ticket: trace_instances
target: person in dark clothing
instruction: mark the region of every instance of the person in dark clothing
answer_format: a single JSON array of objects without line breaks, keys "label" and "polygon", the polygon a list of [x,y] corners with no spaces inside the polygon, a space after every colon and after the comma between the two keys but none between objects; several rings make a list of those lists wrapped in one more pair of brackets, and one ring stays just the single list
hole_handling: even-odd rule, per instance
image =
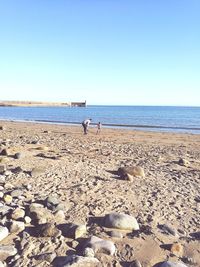
[{"label": "person in dark clothing", "polygon": [[93,119],[87,119],[83,121],[82,124],[84,130],[84,134],[87,134],[88,130],[88,127],[92,120]]}]

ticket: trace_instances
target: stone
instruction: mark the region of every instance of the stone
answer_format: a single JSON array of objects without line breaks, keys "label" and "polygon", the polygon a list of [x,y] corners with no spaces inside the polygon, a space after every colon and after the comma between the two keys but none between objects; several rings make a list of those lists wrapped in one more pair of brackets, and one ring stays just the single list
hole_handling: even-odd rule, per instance
[{"label": "stone", "polygon": [[93,267],[98,266],[95,264],[99,264],[99,260],[95,258],[91,257],[86,257],[74,255],[70,255],[70,256],[63,257],[59,259],[59,262],[57,262],[56,266],[69,267],[67,266],[76,267]]},{"label": "stone", "polygon": [[188,267],[186,265],[180,262],[176,262],[166,261],[162,263],[160,267]]},{"label": "stone", "polygon": [[10,232],[13,233],[19,233],[23,231],[24,231],[25,227],[25,226],[24,222],[20,221],[12,221],[10,227]]},{"label": "stone", "polygon": [[1,241],[9,235],[9,232],[7,227],[0,226],[0,241]]},{"label": "stone", "polygon": [[7,163],[11,160],[9,158],[5,157],[1,158],[0,159],[0,163]]},{"label": "stone", "polygon": [[24,185],[27,190],[31,190],[32,189],[32,185],[28,184],[26,185]]},{"label": "stone", "polygon": [[200,240],[200,231],[192,233],[191,232],[191,236],[197,240]]},{"label": "stone", "polygon": [[9,194],[14,198],[18,198],[23,195],[23,191],[18,189],[14,190]]},{"label": "stone", "polygon": [[31,218],[29,216],[25,216],[24,219],[25,224],[30,224],[31,222]]},{"label": "stone", "polygon": [[122,167],[118,169],[118,175],[123,179],[128,180],[132,180],[134,176],[135,177],[145,177],[145,174],[143,168],[139,166],[133,166],[131,167]]},{"label": "stone", "polygon": [[43,205],[39,203],[34,202],[32,203],[31,203],[29,207],[29,211],[32,212],[38,209],[39,208],[44,208],[44,206]]},{"label": "stone", "polygon": [[48,151],[50,149],[46,146],[41,146],[36,149],[39,150]]},{"label": "stone", "polygon": [[174,236],[178,236],[178,234],[176,230],[177,229],[175,229],[168,225],[164,224],[160,225],[157,226],[164,232],[164,233],[169,235],[169,234]]},{"label": "stone", "polygon": [[12,208],[6,205],[2,205],[4,206],[0,206],[0,213],[3,217],[4,216],[10,212],[11,209],[12,211]]},{"label": "stone", "polygon": [[128,266],[131,267],[142,267],[142,266],[139,260],[135,259],[137,260],[135,260]]},{"label": "stone", "polygon": [[17,167],[13,169],[12,168],[12,173],[17,174],[21,173],[22,171],[23,173],[23,169],[19,166]]},{"label": "stone", "polygon": [[139,226],[137,220],[132,216],[126,214],[120,213],[110,213],[112,214],[107,214],[104,218],[104,223],[105,227],[112,228],[114,228],[124,230],[139,230]]},{"label": "stone", "polygon": [[47,208],[53,211],[57,210],[56,209],[56,208],[60,202],[59,201],[56,197],[52,196],[48,196],[45,202],[46,202],[46,204]]},{"label": "stone", "polygon": [[0,155],[4,156],[8,156],[8,151],[5,147],[5,149],[3,149],[0,151]]},{"label": "stone", "polygon": [[6,166],[4,165],[0,165],[0,174],[4,174],[4,173],[6,170]]},{"label": "stone", "polygon": [[40,167],[36,167],[32,169],[31,174],[32,177],[36,176],[40,176],[40,175],[44,174],[45,170],[44,168]]},{"label": "stone", "polygon": [[112,241],[104,240],[95,236],[93,236],[89,238],[85,245],[85,249],[87,247],[89,247],[93,249],[95,253],[104,253],[108,255],[114,255],[116,250],[116,248],[113,242]]},{"label": "stone", "polygon": [[56,228],[55,224],[51,223],[46,223],[42,225],[41,224],[39,231],[39,236],[44,237],[58,237],[61,233],[61,231]]},{"label": "stone", "polygon": [[178,162],[179,165],[187,167],[191,164],[190,163],[188,160],[181,158],[180,158]]},{"label": "stone", "polygon": [[50,211],[45,208],[41,207],[38,207],[34,205],[30,205],[29,209],[30,215],[29,215],[31,218],[33,222],[33,223],[40,224],[44,224],[48,222],[50,222],[54,220],[54,218]]},{"label": "stone", "polygon": [[0,191],[0,198],[3,198],[4,194],[4,193]]},{"label": "stone", "polygon": [[6,266],[1,260],[0,263],[0,267],[6,267]]},{"label": "stone", "polygon": [[79,226],[75,227],[74,238],[77,239],[83,236],[87,233],[87,230],[86,225],[77,225]]},{"label": "stone", "polygon": [[7,157],[1,157],[0,159],[0,163],[5,163],[9,162],[9,158]]},{"label": "stone", "polygon": [[10,204],[12,201],[12,196],[7,194],[5,195],[4,195],[3,199],[6,204]]},{"label": "stone", "polygon": [[183,255],[183,246],[179,243],[176,243],[172,244],[172,245],[170,249],[171,253],[176,256],[178,257],[182,257]]},{"label": "stone", "polygon": [[24,154],[17,152],[16,154],[15,152],[14,159],[20,159],[24,157]]},{"label": "stone", "polygon": [[55,220],[56,224],[60,224],[64,222],[65,222],[65,215],[63,210],[59,210],[55,212],[54,215]]},{"label": "stone", "polygon": [[116,238],[121,238],[119,239],[123,238],[123,234],[121,232],[117,231],[112,231],[109,233],[111,237]]},{"label": "stone", "polygon": [[95,255],[95,253],[93,249],[89,247],[86,247],[83,252],[83,256],[86,257],[94,257]]},{"label": "stone", "polygon": [[4,175],[0,175],[0,184],[4,184],[6,179],[5,180],[5,176]]},{"label": "stone", "polygon": [[11,217],[12,219],[16,220],[24,218],[25,214],[25,211],[24,210],[20,208],[17,208],[12,212]]},{"label": "stone", "polygon": [[76,249],[76,248],[79,244],[79,242],[75,240],[73,240],[70,245],[71,245],[72,248]]},{"label": "stone", "polygon": [[6,184],[5,182],[4,188],[7,190],[11,190],[15,187],[10,183],[8,181]]},{"label": "stone", "polygon": [[66,204],[68,203],[60,203],[55,207],[55,211],[64,210],[68,209],[67,210],[69,209],[69,205]]},{"label": "stone", "polygon": [[10,245],[0,245],[0,260],[3,261],[7,259],[9,257],[13,256],[17,254],[17,250],[14,246]]},{"label": "stone", "polygon": [[43,254],[35,256],[35,259],[39,261],[45,261],[50,263],[53,262],[53,261],[56,257],[56,253],[46,253],[44,254]]}]

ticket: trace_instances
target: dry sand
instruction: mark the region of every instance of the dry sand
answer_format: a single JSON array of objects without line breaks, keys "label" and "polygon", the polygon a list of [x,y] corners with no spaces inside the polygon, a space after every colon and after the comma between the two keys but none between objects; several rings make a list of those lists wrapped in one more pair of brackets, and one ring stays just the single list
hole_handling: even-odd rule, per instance
[{"label": "dry sand", "polygon": [[[200,221],[200,135],[188,134],[162,133],[112,129],[103,129],[100,134],[96,136],[96,128],[90,127],[88,135],[83,135],[82,127],[55,125],[9,122],[0,122],[6,128],[0,131],[1,148],[6,147],[8,151],[8,156],[0,156],[2,162],[7,168],[6,183],[13,185],[13,190],[17,188],[23,190],[28,186],[29,190],[25,191],[19,203],[24,207],[32,202],[44,201],[51,194],[64,203],[65,223],[87,224],[87,233],[85,237],[95,235],[103,239],[113,241],[116,247],[116,253],[112,256],[99,252],[95,256],[100,262],[99,266],[130,266],[135,259],[139,260],[143,267],[158,266],[162,262],[167,260],[185,262],[186,266],[200,266],[200,247],[199,243],[200,235],[199,231]],[[67,237],[54,240],[50,237],[39,238],[32,235],[23,236],[20,232],[17,241],[8,236],[3,242],[9,244],[13,243],[17,247],[19,256],[7,259],[9,266],[56,266],[56,264],[38,260],[36,255],[55,252],[57,257],[80,253],[77,248],[80,242],[84,242],[84,238],[76,241]],[[140,232],[128,231],[119,231],[121,236],[117,237],[110,237],[110,229],[104,227],[98,219],[112,212],[119,212],[129,214],[136,218],[140,227]],[[118,168],[125,166],[141,166],[145,173],[145,177],[136,177],[131,181],[122,180],[117,174]],[[183,251],[175,255],[170,251],[171,244],[179,243]],[[186,166],[181,166],[178,162],[181,157],[190,163]],[[29,246],[23,246],[19,243],[27,238]],[[18,152],[23,156],[14,160],[13,155]],[[22,171],[14,172],[16,167],[21,167]],[[30,227],[38,228],[30,222]],[[35,168],[35,174],[30,172]]]}]

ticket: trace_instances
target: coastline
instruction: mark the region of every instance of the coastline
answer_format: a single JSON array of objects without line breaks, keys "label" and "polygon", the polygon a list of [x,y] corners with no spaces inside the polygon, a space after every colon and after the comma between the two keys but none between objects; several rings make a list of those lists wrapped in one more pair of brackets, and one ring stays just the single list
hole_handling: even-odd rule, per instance
[{"label": "coastline", "polygon": [[[89,134],[84,136],[82,126],[72,126],[38,123],[0,121],[0,125],[4,127],[0,132],[1,148],[6,148],[8,156],[0,156],[1,164],[6,168],[9,175],[5,176],[6,184],[10,185],[10,191],[4,188],[4,193],[9,195],[12,190],[21,190],[23,198],[19,199],[19,205],[27,208],[32,203],[43,203],[47,197],[52,195],[64,204],[63,210],[64,216],[61,222],[56,221],[58,226],[73,223],[77,225],[87,225],[87,233],[85,238],[94,235],[114,243],[117,249],[117,255],[107,255],[100,253],[96,255],[102,266],[114,266],[114,262],[127,263],[137,258],[144,267],[151,267],[167,259],[175,262],[180,258],[192,258],[200,266],[199,255],[199,239],[193,237],[199,230],[200,212],[199,198],[200,158],[199,160],[200,142],[199,135],[191,134],[165,133],[135,130],[113,129],[103,128],[100,134],[96,135],[96,127],[89,127]],[[54,242],[51,237],[38,237],[31,235],[27,238],[31,249],[25,247],[23,252],[31,256],[19,258],[21,266],[36,266],[40,262],[33,256],[41,253],[40,248],[47,241],[59,257],[65,256],[68,251],[78,252],[72,244],[76,243],[78,248],[80,240],[65,236],[61,241]],[[110,235],[110,229],[96,223],[97,219],[113,212],[129,214],[137,219],[141,230],[137,233],[117,229],[118,237]],[[116,173],[120,166],[140,166],[145,172],[145,177],[135,176],[132,181],[121,179]],[[174,255],[170,250],[163,248],[165,244],[177,244],[185,249],[180,256]],[[166,229],[174,229],[175,235],[163,232],[160,226],[167,225]],[[189,166],[183,166],[178,163],[181,157],[189,162]],[[39,225],[32,222],[25,227],[37,230]],[[12,238],[5,239],[6,244],[12,241],[14,245],[17,234],[13,234]],[[21,153],[21,157],[17,159],[13,156],[17,153]],[[42,253],[49,253],[45,245]],[[14,172],[20,168],[20,172]]]},{"label": "coastline", "polygon": [[[104,123],[106,124],[102,124],[105,130],[106,129],[121,129],[135,131],[133,130],[141,131],[160,132],[160,133],[164,132],[169,133],[195,134],[199,135],[200,133],[200,128],[196,127],[181,127],[177,126],[177,127],[170,126],[150,125],[141,125],[137,124],[137,125],[120,124],[108,123]],[[39,124],[61,125],[70,126],[74,126],[81,125],[81,122],[76,122],[70,121],[72,122],[62,121],[41,120],[26,120],[0,119],[0,122],[15,122]],[[91,123],[90,125],[94,127],[98,124],[96,123]]]}]

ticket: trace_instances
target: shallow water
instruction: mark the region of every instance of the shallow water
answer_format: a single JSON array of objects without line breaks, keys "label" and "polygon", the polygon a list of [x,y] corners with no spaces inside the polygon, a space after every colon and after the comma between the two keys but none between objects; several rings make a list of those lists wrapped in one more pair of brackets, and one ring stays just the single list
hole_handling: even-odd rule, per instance
[{"label": "shallow water", "polygon": [[104,126],[113,127],[126,127],[158,131],[182,132],[195,133],[200,133],[200,107],[175,107],[153,106],[87,106],[86,108],[80,107],[0,107],[0,119],[3,120],[30,121],[61,123],[79,124],[86,118],[92,118],[92,122],[95,124],[100,121]]}]

